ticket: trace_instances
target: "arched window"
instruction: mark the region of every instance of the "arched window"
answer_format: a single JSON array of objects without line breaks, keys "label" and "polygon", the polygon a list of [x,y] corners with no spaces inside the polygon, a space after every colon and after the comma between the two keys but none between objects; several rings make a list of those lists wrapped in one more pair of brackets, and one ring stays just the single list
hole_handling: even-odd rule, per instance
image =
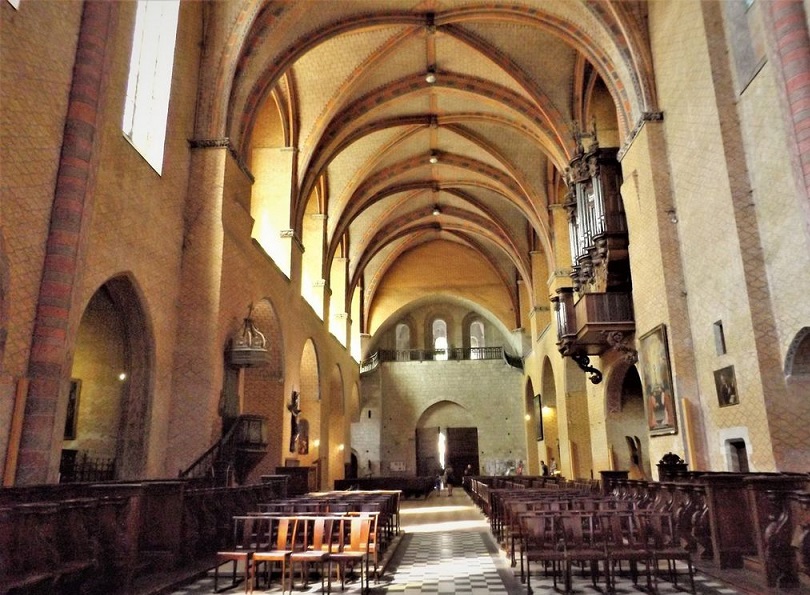
[{"label": "arched window", "polygon": [[448,352],[447,325],[445,321],[441,319],[437,319],[433,321],[432,327],[433,347],[435,352],[434,359],[437,360],[448,360]]},{"label": "arched window", "polygon": [[399,361],[410,361],[410,327],[404,323],[398,323],[395,331],[396,341],[396,359]]},{"label": "arched window", "polygon": [[484,330],[484,324],[480,321],[473,321],[470,325],[470,359],[482,359],[483,357],[484,347],[486,346]]},{"label": "arched window", "polygon": [[123,130],[125,136],[158,174],[162,173],[163,158],[178,18],[179,0],[166,1],[140,0],[137,6],[133,43],[124,109]]}]

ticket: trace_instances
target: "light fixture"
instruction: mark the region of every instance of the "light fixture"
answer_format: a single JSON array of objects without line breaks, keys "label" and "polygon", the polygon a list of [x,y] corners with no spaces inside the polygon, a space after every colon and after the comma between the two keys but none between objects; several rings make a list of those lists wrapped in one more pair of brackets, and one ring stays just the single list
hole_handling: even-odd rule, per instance
[{"label": "light fixture", "polygon": [[435,151],[431,151],[430,157],[429,158],[429,162],[434,165],[438,163],[439,159],[437,154]]},{"label": "light fixture", "polygon": [[669,215],[669,219],[671,223],[677,223],[678,221],[676,210],[674,208],[671,208],[664,211]]},{"label": "light fixture", "polygon": [[429,84],[434,84],[437,79],[435,68],[434,66],[430,66],[427,70],[426,76],[425,77],[425,81]]},{"label": "light fixture", "polygon": [[440,215],[441,213],[440,209],[438,205],[435,205],[432,212],[433,215],[436,216]]},{"label": "light fixture", "polygon": [[121,372],[118,376],[119,381],[125,381],[127,377],[127,375],[125,372]]}]

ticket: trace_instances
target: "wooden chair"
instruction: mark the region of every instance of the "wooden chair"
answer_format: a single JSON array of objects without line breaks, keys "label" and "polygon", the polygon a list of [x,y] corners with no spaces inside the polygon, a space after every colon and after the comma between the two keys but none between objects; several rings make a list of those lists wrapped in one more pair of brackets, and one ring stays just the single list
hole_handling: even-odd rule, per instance
[{"label": "wooden chair", "polygon": [[354,513],[349,513],[349,516],[368,516],[371,520],[371,524],[369,529],[368,550],[369,559],[373,564],[373,571],[375,582],[379,582],[379,556],[381,551],[380,534],[380,512],[362,510]]},{"label": "wooden chair", "polygon": [[571,593],[573,565],[578,564],[582,565],[584,571],[585,564],[589,566],[593,586],[597,587],[599,572],[599,562],[604,562],[606,576],[609,571],[606,548],[602,536],[601,528],[597,526],[597,517],[592,513],[588,512],[568,511],[560,514],[559,519],[563,537],[565,570],[565,593]]},{"label": "wooden chair", "polygon": [[[302,579],[304,586],[308,585],[310,565],[315,564],[319,566],[321,581],[321,591],[324,592],[324,583],[325,577],[328,573],[326,568],[332,548],[333,525],[341,519],[329,516],[314,516],[309,518],[301,518],[298,522],[298,533],[300,540],[296,541],[295,548],[290,556],[291,574],[293,574],[295,564],[300,562]],[[330,574],[327,592],[331,592],[331,576]]]},{"label": "wooden chair", "polygon": [[[372,520],[371,516],[345,516],[339,520],[337,532],[337,548],[330,555],[328,559],[330,564],[335,563],[341,580],[341,590],[345,589],[346,568],[350,565],[359,569],[361,588],[361,592],[368,592],[369,588],[368,572],[370,532]],[[365,588],[363,581],[365,576]]]},{"label": "wooden chair", "polygon": [[671,514],[667,512],[646,512],[639,516],[643,523],[645,543],[653,564],[654,587],[656,591],[660,572],[660,562],[665,562],[666,575],[676,588],[678,587],[678,571],[676,563],[680,561],[686,564],[690,583],[690,593],[695,593],[694,572],[690,551],[679,543],[675,530]]},{"label": "wooden chair", "polygon": [[601,514],[600,520],[605,540],[608,561],[607,586],[608,592],[615,592],[615,578],[617,573],[621,574],[621,561],[628,561],[630,575],[634,585],[638,584],[638,567],[641,563],[646,570],[647,583],[646,587],[649,592],[653,591],[651,576],[651,556],[645,545],[641,529],[635,515],[631,513],[616,511],[606,511]]},{"label": "wooden chair", "polygon": [[[269,519],[259,516],[237,516],[232,518],[233,532],[229,550],[217,551],[216,558],[217,563],[214,570],[214,590],[218,593],[219,567],[224,563],[231,562],[233,566],[232,572],[231,583],[226,589],[230,589],[244,580],[246,594],[252,590],[253,557],[256,551],[267,547],[269,540]],[[237,566],[241,563],[244,567],[244,577],[237,581]]]},{"label": "wooden chair", "polygon": [[[548,567],[551,566],[554,589],[557,590],[557,578],[565,559],[565,553],[559,538],[556,515],[535,512],[519,515],[522,527],[521,534],[521,580],[525,579],[528,595],[532,595],[533,591],[531,585],[531,562],[538,562],[543,564],[544,572],[548,573]],[[525,578],[523,572],[523,563],[525,559]]]},{"label": "wooden chair", "polygon": [[270,517],[260,517],[268,520],[270,524],[270,542],[268,547],[257,551],[253,554],[254,576],[254,584],[258,583],[261,568],[264,567],[265,583],[268,588],[271,582],[273,565],[279,563],[281,571],[280,576],[282,595],[286,590],[287,580],[289,579],[291,593],[292,593],[292,585],[291,558],[296,540],[296,533],[299,518],[294,516]]}]

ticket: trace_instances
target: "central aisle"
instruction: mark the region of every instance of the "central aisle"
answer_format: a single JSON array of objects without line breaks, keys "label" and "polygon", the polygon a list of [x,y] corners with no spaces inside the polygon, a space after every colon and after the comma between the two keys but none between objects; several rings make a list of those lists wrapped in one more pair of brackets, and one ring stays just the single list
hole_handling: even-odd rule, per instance
[{"label": "central aisle", "polygon": [[474,595],[513,595],[526,592],[517,583],[511,570],[497,548],[490,533],[488,521],[462,490],[456,489],[451,497],[435,492],[425,501],[404,501],[401,506],[401,522],[404,533],[384,577],[391,581],[382,592],[412,595],[426,593]]},{"label": "central aisle", "polygon": [[[378,582],[371,581],[371,595],[393,594],[400,595],[527,595],[525,585],[521,585],[505,554],[498,548],[490,531],[488,521],[463,490],[457,488],[451,498],[445,493],[434,492],[425,500],[402,500],[401,505],[401,532],[382,561],[384,573]],[[700,572],[696,572],[695,581],[698,595],[735,595],[760,592],[740,590]],[[158,591],[175,595],[200,595],[213,593],[213,578],[210,569],[205,575],[181,588]],[[533,595],[560,595],[561,591],[554,591],[551,578],[539,574],[532,577]],[[575,595],[598,595],[604,591],[591,588],[590,580],[577,573],[572,584]],[[617,580],[616,594],[638,595],[644,593],[627,578]],[[333,583],[332,595],[360,595],[359,581],[355,577],[346,584],[345,592]],[[298,583],[293,593],[320,594],[320,585],[315,581],[305,588]],[[666,582],[659,582],[658,595],[679,595],[683,593]],[[256,589],[256,593],[281,593],[277,581],[271,590]],[[223,592],[236,595],[244,592],[243,584]],[[797,590],[795,595],[804,594],[807,590]]]}]

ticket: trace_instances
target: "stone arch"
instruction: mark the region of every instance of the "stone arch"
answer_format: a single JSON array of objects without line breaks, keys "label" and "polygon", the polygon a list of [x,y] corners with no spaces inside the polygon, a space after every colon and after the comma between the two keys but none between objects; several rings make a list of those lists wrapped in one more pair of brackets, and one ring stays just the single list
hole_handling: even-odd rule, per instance
[{"label": "stone arch", "polygon": [[790,420],[785,420],[780,418],[777,423],[786,439],[786,447],[788,454],[785,458],[786,464],[780,466],[781,470],[801,472],[810,468],[810,434],[802,424],[810,418],[810,358],[810,327],[803,327],[795,336],[786,355],[785,367],[786,381],[786,404],[780,410],[789,412]]},{"label": "stone arch", "polygon": [[[243,414],[261,415],[267,419],[268,444],[267,453],[251,472],[248,482],[258,482],[261,476],[275,473],[275,467],[283,465],[283,434],[285,409],[284,378],[284,346],[281,322],[278,311],[270,299],[264,298],[254,304],[250,316],[256,328],[264,335],[268,352],[266,365],[241,368],[233,368],[226,359],[222,395],[220,403],[220,414],[223,419],[223,432],[227,430],[229,416]],[[238,336],[242,328],[241,323],[230,336],[232,340]]]},{"label": "stone arch", "polygon": [[[618,470],[631,470],[631,453],[626,437],[639,438],[641,453],[640,467],[646,478],[651,478],[651,462],[649,458],[649,438],[641,378],[636,366],[622,360],[607,370],[605,385],[605,412],[606,428],[609,451],[610,468]],[[636,480],[642,477],[631,477]]]},{"label": "stone arch", "polygon": [[249,150],[250,159],[249,166],[255,181],[251,186],[250,214],[254,222],[251,235],[289,278],[292,268],[292,247],[290,235],[286,233],[290,226],[295,152],[290,149],[289,123],[283,116],[287,111],[282,98],[276,93],[271,93],[263,102],[257,113],[256,124],[252,132]]},{"label": "stone arch", "polygon": [[[416,467],[418,475],[432,475],[443,467],[439,450],[439,437],[441,433],[448,439],[445,464],[453,467],[456,474],[460,474],[467,464],[472,464],[473,468],[478,468],[477,445],[477,426],[474,414],[462,405],[455,401],[445,399],[433,403],[424,409],[417,419],[415,431],[416,437]],[[449,435],[452,430],[475,428],[476,436],[475,455],[460,452]],[[468,460],[466,456],[471,456],[475,460]]]},{"label": "stone arch", "polygon": [[527,469],[529,474],[539,475],[539,454],[538,441],[542,436],[542,432],[540,424],[542,424],[542,413],[539,405],[540,401],[540,395],[536,396],[531,378],[527,378],[524,389],[524,405],[526,429],[525,431],[526,435]]},{"label": "stone arch", "polygon": [[791,343],[786,355],[785,362],[785,376],[789,377],[803,375],[810,376],[810,327],[802,327],[798,332]]},{"label": "stone arch", "polygon": [[424,349],[433,351],[435,342],[433,326],[435,321],[441,319],[446,323],[447,339],[447,344],[448,350],[452,348],[458,329],[458,325],[455,320],[451,309],[443,306],[436,306],[427,313],[424,320],[424,329],[423,333],[424,341]]},{"label": "stone arch", "polygon": [[475,347],[483,347],[487,346],[489,337],[487,335],[487,323],[484,318],[477,312],[471,312],[465,315],[461,323],[462,345],[465,350],[472,348],[472,333],[471,328],[474,323],[479,323],[482,325],[484,344],[482,345],[478,345]]},{"label": "stone arch", "polygon": [[415,349],[418,344],[418,331],[416,322],[412,314],[406,314],[397,321],[394,326],[395,331],[394,342],[395,342],[394,347],[398,352],[400,349],[400,325],[404,325],[408,330],[408,350]]},{"label": "stone arch", "polygon": [[[292,422],[288,423],[289,427],[285,432],[286,443],[284,450],[286,458],[296,459],[301,466],[311,466],[316,465],[319,457],[318,451],[329,446],[320,444],[322,425],[321,379],[319,367],[319,359],[314,341],[308,338],[302,348],[299,372],[299,387],[292,392],[298,392],[300,412],[298,420],[302,428],[308,431],[307,435],[299,434],[297,441],[292,433]],[[289,419],[292,415],[288,402],[285,416]]]},{"label": "stone arch", "polygon": [[550,358],[546,357],[543,362],[541,377],[541,389],[540,394],[541,412],[543,427],[543,438],[542,443],[539,447],[539,458],[549,464],[553,456],[559,462],[560,455],[559,444],[558,412],[557,401],[557,386]]},{"label": "stone arch", "polygon": [[[58,443],[63,451],[100,459],[114,459],[116,479],[137,479],[145,476],[148,451],[154,360],[154,335],[138,289],[127,274],[111,278],[98,288],[85,307],[74,343],[71,381],[61,393],[56,423],[65,428],[64,439]],[[65,459],[62,480],[69,480],[69,461]]]},{"label": "stone arch", "polygon": [[[324,465],[320,489],[329,489],[334,486],[334,480],[343,479],[346,463],[350,461],[347,445],[349,444],[348,427],[344,394],[345,388],[342,371],[336,364],[332,369],[329,379],[329,387],[328,410],[326,414],[326,428],[322,428],[322,434],[327,438],[321,442],[321,451],[324,455],[321,459]],[[323,447],[327,447],[328,451],[323,451]]]}]

